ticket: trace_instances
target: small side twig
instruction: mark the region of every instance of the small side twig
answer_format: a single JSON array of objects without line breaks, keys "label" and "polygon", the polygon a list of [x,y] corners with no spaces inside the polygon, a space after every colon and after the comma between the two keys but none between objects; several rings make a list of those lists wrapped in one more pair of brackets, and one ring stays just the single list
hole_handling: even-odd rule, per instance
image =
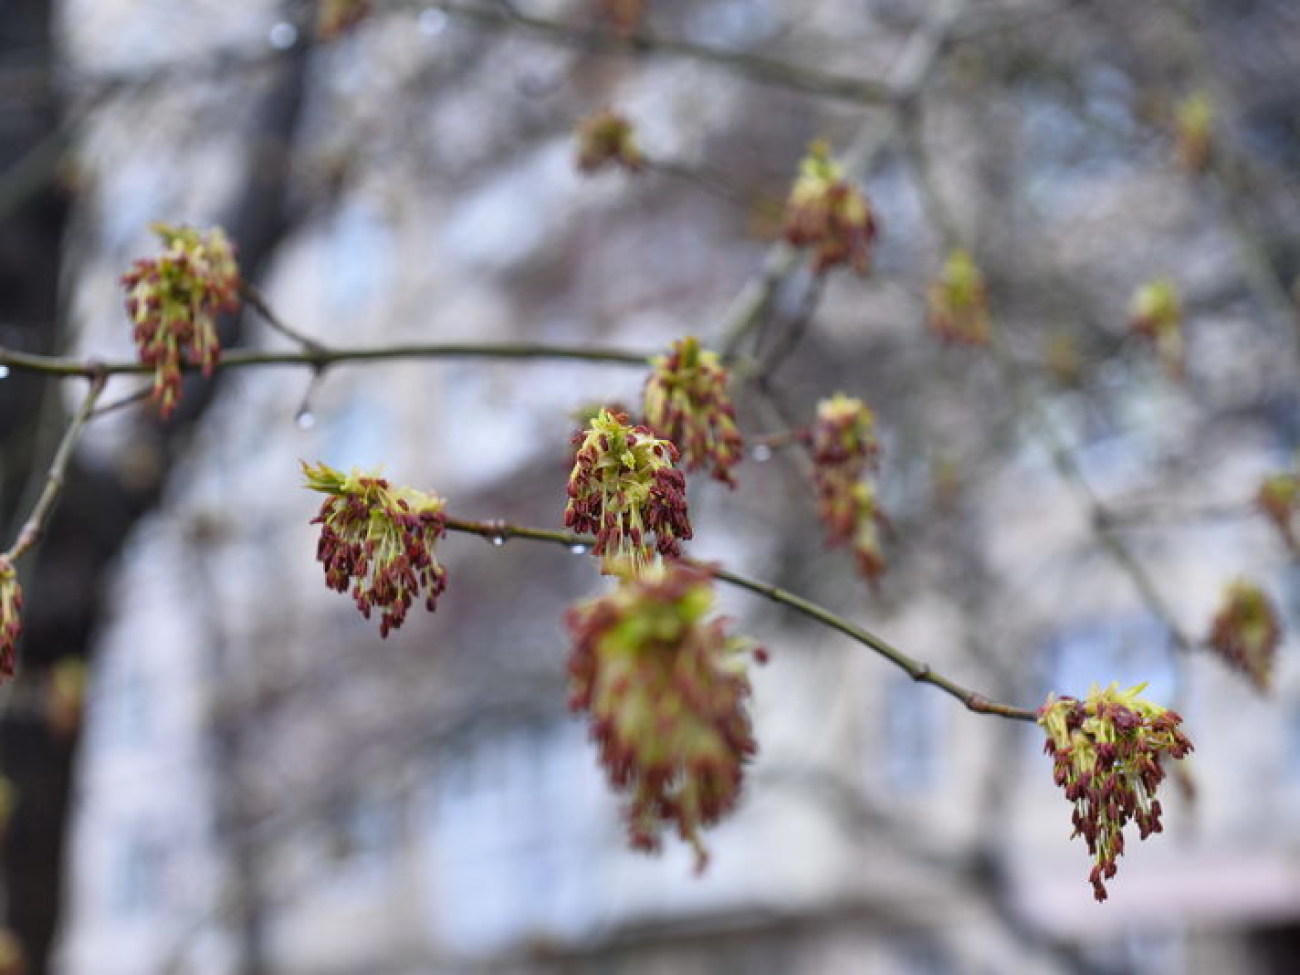
[{"label": "small side twig", "polygon": [[100,372],[91,378],[90,388],[79,409],[67,427],[46,475],[44,485],[37,500],[10,549],[2,557],[13,564],[38,542],[62,491],[68,466],[76,445],[90,420],[107,381],[107,374]]}]

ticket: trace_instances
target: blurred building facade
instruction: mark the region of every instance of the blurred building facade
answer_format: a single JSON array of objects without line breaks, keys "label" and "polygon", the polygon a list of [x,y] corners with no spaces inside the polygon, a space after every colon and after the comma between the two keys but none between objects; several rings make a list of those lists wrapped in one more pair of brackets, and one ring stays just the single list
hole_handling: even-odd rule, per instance
[{"label": "blurred building facade", "polygon": [[[737,491],[693,482],[694,554],[810,595],[989,697],[1035,707],[1049,690],[1082,695],[1090,682],[1139,684],[1183,712],[1197,748],[1187,790],[1171,781],[1166,835],[1131,847],[1105,906],[1092,903],[1086,860],[1033,729],[972,714],[841,637],[731,591],[722,606],[773,652],[754,680],[760,748],[739,814],[711,834],[712,865],[697,879],[684,848],[650,860],[630,851],[581,721],[565,712],[563,607],[602,586],[591,558],[544,546],[449,537],[440,550],[452,580],[436,615],[413,620],[386,641],[322,583],[296,458],[384,469],[393,480],[437,490],[459,516],[558,527],[573,412],[594,401],[635,403],[644,374],[617,366],[439,361],[233,371],[124,561],[87,718],[62,970],[71,973],[784,972],[1287,972],[1300,948],[1300,675],[1288,638],[1267,700],[1203,651],[1184,655],[1098,537],[1088,500],[1055,469],[1037,425],[1057,431],[1094,494],[1116,510],[1158,510],[1123,534],[1180,630],[1201,637],[1223,584],[1240,573],[1260,578],[1292,621],[1300,599],[1295,563],[1247,503],[1261,475],[1290,465],[1300,434],[1296,333],[1256,296],[1229,198],[1179,171],[1147,103],[1201,82],[1173,53],[1143,65],[1151,36],[1191,43],[1162,15],[971,3],[927,81],[922,126],[936,186],[973,240],[1016,355],[1040,365],[1059,336],[1071,351],[1065,376],[1030,379],[1042,411],[1025,407],[987,356],[939,345],[924,329],[924,293],[945,249],[887,110],[810,97],[688,60],[595,55],[511,29],[483,29],[432,6],[388,11],[312,57],[311,88],[296,132],[280,134],[302,170],[297,222],[264,284],[277,313],[327,345],[471,341],[582,343],[656,351],[687,332],[714,343],[736,295],[765,262],[764,201],[779,200],[810,137],[841,146],[876,130],[882,145],[862,175],[884,227],[872,278],[832,277],[810,324],[797,322],[810,279],[796,270],[777,288],[755,352],[802,328],[772,376],[797,418],[836,389],[865,398],[880,413],[892,570],[876,591],[854,576],[848,554],[823,550],[810,494],[789,454],[750,458]],[[131,355],[114,281],[129,259],[148,251],[148,221],[210,223],[233,192],[229,176],[248,149],[238,105],[264,82],[257,69],[175,82],[166,65],[231,49],[269,59],[306,41],[274,5],[164,7],[67,3],[69,56],[87,78],[131,68],[149,82],[96,106],[83,139],[85,260],[70,294],[87,354]],[[665,34],[845,73],[885,76],[930,6],[824,1],[790,12],[775,3],[654,3],[655,26]],[[1189,303],[1188,381],[1175,384],[1126,333],[1126,302],[1137,282],[1175,272]],[[656,168],[584,178],[573,168],[572,123],[603,103],[627,112]],[[155,465],[124,412],[94,430],[86,449],[97,462],[149,472]],[[1285,5],[1257,4],[1255,35],[1243,14],[1207,36],[1239,54],[1297,28]],[[1249,151],[1250,114],[1271,90],[1213,50],[1199,62],[1242,98],[1238,136]],[[773,431],[766,407],[742,392],[745,429]],[[533,12],[578,21],[589,9],[557,1]],[[1279,214],[1298,202],[1259,177]],[[743,206],[707,190],[715,178],[739,191]],[[285,349],[287,339],[265,329],[251,343]]]}]

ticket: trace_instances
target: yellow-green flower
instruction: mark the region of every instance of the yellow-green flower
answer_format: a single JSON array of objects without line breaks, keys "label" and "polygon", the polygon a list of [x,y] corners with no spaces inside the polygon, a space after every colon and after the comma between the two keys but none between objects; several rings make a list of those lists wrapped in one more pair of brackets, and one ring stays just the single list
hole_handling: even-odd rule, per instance
[{"label": "yellow-green flower", "polygon": [[984,345],[988,343],[991,331],[986,287],[982,273],[969,252],[958,248],[949,255],[938,279],[929,289],[929,322],[932,329],[941,337],[949,341],[970,345]]}]

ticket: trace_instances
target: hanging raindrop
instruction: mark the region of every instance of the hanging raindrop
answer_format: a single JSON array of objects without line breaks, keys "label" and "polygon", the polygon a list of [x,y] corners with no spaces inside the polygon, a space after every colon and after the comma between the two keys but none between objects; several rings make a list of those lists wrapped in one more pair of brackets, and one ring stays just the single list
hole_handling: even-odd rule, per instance
[{"label": "hanging raindrop", "polygon": [[760,463],[764,463],[771,459],[773,453],[772,448],[765,444],[759,444],[752,448],[750,455],[753,461]]},{"label": "hanging raindrop", "polygon": [[10,374],[10,368],[6,365],[0,365],[0,379],[7,378]]},{"label": "hanging raindrop", "polygon": [[269,34],[269,43],[276,50],[284,51],[293,47],[298,37],[298,31],[292,24],[285,22],[278,22],[271,27]]},{"label": "hanging raindrop", "polygon": [[295,422],[298,428],[305,430],[311,429],[315,426],[316,420],[314,414],[308,409],[304,407],[298,411],[295,417]]},{"label": "hanging raindrop", "polygon": [[576,542],[568,546],[570,552],[577,555],[584,555],[589,552],[590,548],[586,543]]}]

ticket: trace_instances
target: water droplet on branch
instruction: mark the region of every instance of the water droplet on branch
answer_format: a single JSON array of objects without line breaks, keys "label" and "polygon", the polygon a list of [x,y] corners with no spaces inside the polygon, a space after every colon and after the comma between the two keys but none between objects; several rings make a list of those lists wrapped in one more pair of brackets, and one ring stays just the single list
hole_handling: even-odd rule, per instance
[{"label": "water droplet on branch", "polygon": [[270,30],[268,39],[271,46],[277,50],[288,50],[296,43],[298,36],[298,31],[292,24],[285,22],[277,22]]},{"label": "water droplet on branch", "polygon": [[759,444],[752,448],[750,455],[753,461],[759,463],[763,463],[769,461],[773,454],[772,448],[765,444]]}]

